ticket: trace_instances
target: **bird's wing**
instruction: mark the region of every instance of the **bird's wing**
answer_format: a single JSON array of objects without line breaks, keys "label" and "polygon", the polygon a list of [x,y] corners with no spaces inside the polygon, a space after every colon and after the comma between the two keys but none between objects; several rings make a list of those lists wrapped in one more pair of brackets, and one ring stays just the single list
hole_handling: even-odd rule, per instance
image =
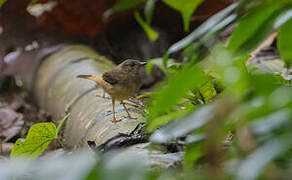
[{"label": "bird's wing", "polygon": [[103,80],[112,85],[114,85],[118,83],[118,81],[117,77],[115,77],[113,73],[109,72],[107,72],[102,75]]}]

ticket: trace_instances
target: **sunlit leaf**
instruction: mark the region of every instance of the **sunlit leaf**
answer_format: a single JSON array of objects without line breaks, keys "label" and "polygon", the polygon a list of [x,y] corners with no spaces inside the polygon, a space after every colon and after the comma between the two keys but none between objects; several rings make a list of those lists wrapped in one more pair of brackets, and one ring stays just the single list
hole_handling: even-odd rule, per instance
[{"label": "sunlit leaf", "polygon": [[56,132],[56,127],[54,123],[39,123],[34,125],[29,129],[28,134],[25,140],[23,141],[20,139],[17,140],[10,155],[12,157],[10,158],[24,157],[35,158],[41,154],[46,148],[50,143],[52,140],[57,139]]},{"label": "sunlit leaf", "polygon": [[287,66],[288,67],[289,67],[292,61],[292,33],[291,35],[292,29],[292,17],[290,20],[285,23],[285,24],[281,26],[278,38],[278,48],[280,52],[281,56],[285,62]]},{"label": "sunlit leaf", "polygon": [[184,30],[187,31],[189,30],[190,19],[192,15],[196,9],[204,0],[169,0],[163,0],[163,2],[167,4],[167,5],[180,12],[183,18],[184,24]]},{"label": "sunlit leaf", "polygon": [[248,15],[242,18],[237,26],[234,30],[231,36],[230,41],[228,45],[228,48],[233,51],[237,51],[242,45],[254,36],[254,35],[259,29],[263,23],[271,17],[274,12],[279,8],[279,4],[276,3],[271,6],[272,5],[264,5],[258,6],[258,7],[251,10]]},{"label": "sunlit leaf", "polygon": [[151,135],[150,140],[155,143],[165,143],[169,141],[183,136],[192,131],[201,127],[207,123],[207,122],[213,118],[214,110],[214,106],[213,104],[209,104],[202,107],[197,110],[191,114],[183,118],[175,120],[176,121],[171,122],[163,127],[157,130]]},{"label": "sunlit leaf", "polygon": [[210,80],[208,81],[197,90],[197,94],[198,92],[201,99],[202,97],[202,101],[203,99],[204,103],[207,103],[217,94],[212,80]]},{"label": "sunlit leaf", "polygon": [[159,34],[155,31],[145,22],[144,21],[138,12],[135,12],[134,14],[135,18],[140,25],[144,30],[146,33],[148,37],[151,41],[155,41],[159,36]]}]

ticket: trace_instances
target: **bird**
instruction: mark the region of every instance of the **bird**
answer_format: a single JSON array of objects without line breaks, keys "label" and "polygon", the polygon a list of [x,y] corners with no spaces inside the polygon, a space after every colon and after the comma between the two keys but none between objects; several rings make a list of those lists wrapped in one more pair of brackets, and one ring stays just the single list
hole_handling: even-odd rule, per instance
[{"label": "bird", "polygon": [[117,119],[116,120],[115,111],[115,101],[119,99],[121,106],[122,104],[128,116],[123,116],[124,118],[133,119],[137,119],[130,115],[129,111],[124,102],[124,100],[128,99],[134,96],[138,92],[142,85],[142,78],[139,72],[142,66],[146,64],[146,62],[141,62],[137,60],[127,59],[121,63],[111,70],[104,73],[100,76],[88,75],[79,75],[76,77],[94,81],[98,85],[103,88],[104,92],[110,95],[112,99],[113,117],[112,123],[116,123],[122,121]]}]

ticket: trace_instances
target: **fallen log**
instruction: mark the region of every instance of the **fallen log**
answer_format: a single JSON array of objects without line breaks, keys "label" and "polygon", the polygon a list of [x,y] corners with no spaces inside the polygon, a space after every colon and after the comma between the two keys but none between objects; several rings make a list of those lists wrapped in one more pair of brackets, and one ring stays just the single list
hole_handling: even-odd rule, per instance
[{"label": "fallen log", "polygon": [[80,45],[69,45],[62,48],[58,51],[47,57],[43,61],[40,65],[35,76],[33,91],[37,102],[40,107],[47,110],[55,120],[60,119],[64,112],[71,114],[64,127],[64,143],[69,148],[75,148],[87,146],[87,141],[94,141],[96,145],[100,145],[110,139],[121,133],[127,134],[133,131],[138,124],[144,121],[142,115],[141,109],[140,109],[132,103],[128,103],[130,113],[138,119],[126,119],[121,117],[126,113],[123,107],[117,103],[116,110],[116,117],[123,120],[117,124],[112,122],[112,103],[111,98],[104,94],[103,90],[94,83],[84,80],[76,78],[77,75],[86,74],[101,76],[104,72],[113,68],[114,64],[88,47]]}]

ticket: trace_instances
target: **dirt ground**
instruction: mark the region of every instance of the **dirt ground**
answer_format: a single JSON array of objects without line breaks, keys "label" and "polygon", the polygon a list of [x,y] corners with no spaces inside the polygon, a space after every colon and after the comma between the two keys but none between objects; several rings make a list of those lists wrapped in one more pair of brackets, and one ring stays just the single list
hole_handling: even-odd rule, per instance
[{"label": "dirt ground", "polygon": [[26,135],[29,129],[33,124],[43,122],[51,122],[52,120],[51,116],[47,112],[43,110],[38,108],[33,102],[32,95],[21,87],[19,87],[13,77],[8,77],[0,79],[0,136],[1,150],[0,155],[6,154],[7,155],[13,146],[13,143],[19,138],[25,138]]}]

